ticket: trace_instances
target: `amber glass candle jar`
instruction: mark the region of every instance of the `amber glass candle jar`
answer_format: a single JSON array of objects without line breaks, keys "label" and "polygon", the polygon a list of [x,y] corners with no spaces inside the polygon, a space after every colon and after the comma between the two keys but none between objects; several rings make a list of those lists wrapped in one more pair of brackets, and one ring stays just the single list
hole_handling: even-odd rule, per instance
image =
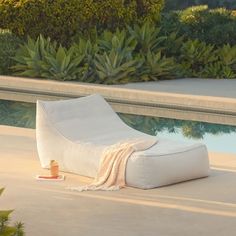
[{"label": "amber glass candle jar", "polygon": [[51,160],[50,164],[50,168],[51,176],[54,177],[58,177],[59,173],[59,167],[58,163],[54,160]]}]

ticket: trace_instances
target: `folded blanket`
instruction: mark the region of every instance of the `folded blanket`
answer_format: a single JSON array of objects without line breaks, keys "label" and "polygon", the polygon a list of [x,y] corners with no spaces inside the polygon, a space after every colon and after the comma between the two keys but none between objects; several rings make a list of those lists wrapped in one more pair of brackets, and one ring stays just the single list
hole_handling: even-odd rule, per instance
[{"label": "folded blanket", "polygon": [[90,184],[85,186],[75,187],[68,188],[72,190],[82,191],[108,190],[110,191],[117,190],[125,186],[125,177],[126,165],[129,158],[133,152],[138,151],[146,150],[152,146],[157,142],[156,138],[148,138],[143,139],[136,139],[126,140],[110,146],[105,149],[102,155],[98,173],[97,178]]}]

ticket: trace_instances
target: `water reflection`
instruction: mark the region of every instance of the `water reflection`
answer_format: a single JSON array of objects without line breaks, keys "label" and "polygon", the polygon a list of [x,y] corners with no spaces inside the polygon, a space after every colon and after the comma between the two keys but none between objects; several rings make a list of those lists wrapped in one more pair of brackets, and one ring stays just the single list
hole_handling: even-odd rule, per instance
[{"label": "water reflection", "polygon": [[156,135],[159,133],[164,131],[170,133],[177,133],[181,132],[184,137],[196,139],[203,139],[206,134],[219,135],[225,134],[236,133],[236,126],[224,125],[207,123],[203,122],[190,121],[171,119],[155,117],[140,116],[127,114],[118,114],[124,122],[130,126],[138,130],[152,135]]},{"label": "water reflection", "polygon": [[[227,134],[236,133],[236,126],[214,124],[202,122],[180,120],[163,118],[155,117],[150,117],[138,115],[123,114],[119,114],[122,120],[130,126],[138,130],[152,135],[156,135],[162,132],[173,134],[181,133],[185,137],[189,139],[203,139],[206,134],[211,134],[215,136],[220,135]],[[18,102],[10,101],[0,100],[0,124],[21,127],[31,128],[35,128],[35,124],[36,108],[35,104],[31,103]]]},{"label": "water reflection", "polygon": [[31,103],[17,102],[12,101],[0,100],[0,125],[5,125],[30,128],[35,128],[35,124],[36,108],[35,104]]}]

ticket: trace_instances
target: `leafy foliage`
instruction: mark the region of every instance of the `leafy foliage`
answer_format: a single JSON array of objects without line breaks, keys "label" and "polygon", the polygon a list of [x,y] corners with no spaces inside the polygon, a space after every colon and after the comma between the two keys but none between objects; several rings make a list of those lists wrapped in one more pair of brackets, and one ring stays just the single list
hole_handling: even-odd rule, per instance
[{"label": "leafy foliage", "polygon": [[136,65],[138,64],[137,60],[136,60],[129,56],[131,55],[125,51],[116,51],[112,49],[109,54],[105,52],[105,53],[101,55],[97,54],[96,57],[95,62],[97,73],[101,83],[111,84],[122,83],[126,83],[130,81],[130,78],[134,73],[136,69]]},{"label": "leafy foliage", "polygon": [[203,78],[228,78],[228,79],[232,78],[236,78],[236,75],[230,67],[226,65],[219,61],[215,62],[205,66],[205,67],[201,74]]},{"label": "leafy foliage", "polygon": [[153,81],[161,79],[170,79],[174,77],[174,70],[177,68],[173,58],[167,58],[164,56],[162,56],[161,52],[155,53],[150,52],[152,51],[148,51],[147,55],[145,57],[144,63],[142,67],[138,71],[138,76],[141,77],[142,81]]},{"label": "leafy foliage", "polygon": [[[220,61],[222,61],[223,64],[228,66],[232,66],[232,68],[236,69],[235,67],[236,65],[236,45],[231,47],[229,44],[227,44],[222,47],[218,49],[218,53]],[[235,71],[236,73],[236,70]]]},{"label": "leafy foliage", "polygon": [[183,29],[187,34],[193,38],[197,38],[200,40],[217,45],[221,45],[225,43],[235,44],[235,40],[231,38],[235,35],[236,23],[236,17],[232,15],[232,12],[223,8],[209,10],[207,6],[195,6],[197,7],[188,8],[182,12],[181,12],[180,16],[180,20],[183,24]]},{"label": "leafy foliage", "polygon": [[118,52],[124,50],[128,53],[128,52],[131,53],[135,50],[137,44],[137,40],[130,36],[127,31],[123,30],[121,32],[118,28],[114,33],[110,31],[104,31],[102,35],[98,38],[98,45],[100,50],[105,52],[108,51],[112,50],[112,49]]},{"label": "leafy foliage", "polygon": [[163,50],[164,54],[170,57],[173,57],[178,58],[180,53],[181,48],[184,43],[184,37],[182,36],[178,36],[177,33],[173,32],[169,34],[168,34],[166,38],[163,42]]},{"label": "leafy foliage", "polygon": [[236,69],[235,58],[235,52],[233,48],[227,52],[227,47],[228,49],[232,48],[228,45],[224,45],[224,47],[216,50],[214,48],[212,45],[207,45],[198,41],[194,40],[195,41],[189,41],[185,43],[181,49],[180,62],[180,66],[183,76],[199,77],[208,78],[236,78],[235,67]]},{"label": "leafy foliage", "polygon": [[160,46],[161,44],[166,38],[165,36],[159,36],[160,28],[156,28],[155,25],[149,22],[145,22],[143,25],[139,26],[140,25],[135,25],[134,28],[128,27],[129,32],[132,37],[137,41],[137,46],[136,50],[145,55],[148,51],[151,51],[156,52],[158,49],[161,50]]},{"label": "leafy foliage", "polygon": [[17,75],[25,76],[30,77],[38,77],[50,79],[63,80],[74,80],[83,74],[83,67],[80,66],[84,58],[84,55],[78,55],[74,46],[70,47],[70,49],[63,48],[62,46],[57,47],[57,45],[55,42],[51,42],[50,38],[45,39],[40,35],[35,42],[32,38],[28,38],[28,42],[21,46],[19,50],[18,50],[14,59],[16,61],[16,65],[12,67],[16,72]]},{"label": "leafy foliage", "polygon": [[[3,236],[24,236],[24,233],[23,228],[24,228],[23,224],[19,222],[14,225],[16,226],[10,226],[8,225],[9,221],[9,217],[12,212],[12,210],[3,210],[5,211],[0,211],[0,235]],[[0,195],[1,195],[4,189],[0,189]]]},{"label": "leafy foliage", "polygon": [[81,38],[77,44],[73,44],[74,50],[75,48],[75,56],[78,57],[83,57],[83,60],[81,64],[79,65],[83,68],[82,70],[79,78],[77,79],[80,81],[91,82],[95,82],[96,78],[95,65],[94,61],[96,53],[97,53],[99,48],[98,47],[97,42],[93,43],[89,40],[85,40]]},{"label": "leafy foliage", "polygon": [[79,56],[75,54],[75,49],[74,47],[70,47],[69,51],[61,46],[59,46],[59,48],[51,54],[49,53],[45,56],[45,60],[41,63],[42,71],[42,72],[41,76],[45,78],[51,79],[62,80],[76,80],[79,76],[83,77],[83,67],[80,66],[84,58],[83,54]]},{"label": "leafy foliage", "polygon": [[[137,21],[140,23],[146,20],[153,21],[158,21],[160,17],[160,13],[164,5],[165,0],[135,0],[137,12]],[[141,22],[140,21],[141,18]]]},{"label": "leafy foliage", "polygon": [[52,39],[39,36],[36,41],[28,37],[28,42],[20,46],[14,58],[16,64],[12,67],[16,75],[60,80],[76,80],[85,82],[89,82],[113,84],[140,81],[146,81],[172,78],[179,77],[233,78],[236,78],[236,46],[231,46],[227,44],[222,47],[217,48],[214,46],[198,40],[189,40],[185,41],[184,37],[179,37],[176,33],[172,33],[167,36],[159,36],[160,30],[149,23],[146,23],[142,26],[136,26],[127,30],[116,30],[116,32],[106,31],[93,42],[82,38],[68,49],[50,40]]},{"label": "leafy foliage", "polygon": [[184,43],[180,50],[181,52],[180,56],[179,57],[181,64],[183,75],[188,76],[198,76],[199,74],[207,64],[212,63],[217,60],[217,56],[214,49],[214,46],[210,45],[208,45],[205,43],[198,40],[188,40],[188,41]]},{"label": "leafy foliage", "polygon": [[213,9],[209,9],[207,5],[201,5],[187,8],[181,11],[167,13],[162,17],[161,26],[164,29],[161,31],[174,32],[183,35],[189,39],[197,39],[201,41],[219,46],[228,43],[231,45],[236,45],[236,16],[234,11],[223,8]]},{"label": "leafy foliage", "polygon": [[203,70],[201,75],[204,77],[211,78],[236,78],[236,46],[232,46],[232,47],[228,44],[227,44],[222,47],[217,49],[215,52],[218,60],[211,63],[206,64],[204,70]]},{"label": "leafy foliage", "polygon": [[18,35],[28,35],[35,39],[40,33],[64,45],[69,45],[73,36],[80,32],[87,33],[95,28],[100,29],[114,29],[117,27],[125,27],[126,24],[132,24],[135,22],[142,22],[148,19],[151,20],[159,19],[161,10],[162,10],[164,4],[164,0],[131,0],[127,1],[115,0],[99,0],[95,1],[89,0],[55,0],[51,1],[45,0],[0,0],[0,27],[3,28],[13,30],[11,31]]},{"label": "leafy foliage", "polygon": [[129,36],[126,31],[122,30],[123,31],[118,30],[114,33],[109,31],[105,31],[101,36],[101,37],[98,41],[99,49],[100,49],[98,54],[96,54],[95,61],[96,69],[98,76],[100,82],[109,84],[118,83],[125,83],[129,82],[133,75],[135,74],[136,68],[140,66],[139,61],[135,58],[134,51],[137,44],[136,40]]},{"label": "leafy foliage", "polygon": [[189,1],[183,0],[174,0],[176,1],[170,0],[166,0],[165,3],[165,11],[174,10],[178,10],[186,8],[192,6],[205,4],[209,6],[211,8],[225,7],[229,9],[235,9],[236,7],[236,2],[233,0],[213,0],[215,1],[209,0],[187,0]]},{"label": "leafy foliage", "polygon": [[48,53],[55,53],[56,49],[56,44],[55,42],[51,42],[50,38],[45,39],[40,35],[37,39],[36,41],[28,37],[28,42],[21,45],[17,52],[16,51],[16,55],[13,59],[17,62],[16,63],[12,68],[16,71],[16,75],[24,76],[29,77],[42,77],[43,70],[42,65],[43,62]]},{"label": "leafy foliage", "polygon": [[13,61],[12,58],[15,54],[17,49],[22,41],[17,37],[7,30],[1,30],[0,28],[0,74],[2,74],[6,75],[11,73],[10,67],[13,65]]}]

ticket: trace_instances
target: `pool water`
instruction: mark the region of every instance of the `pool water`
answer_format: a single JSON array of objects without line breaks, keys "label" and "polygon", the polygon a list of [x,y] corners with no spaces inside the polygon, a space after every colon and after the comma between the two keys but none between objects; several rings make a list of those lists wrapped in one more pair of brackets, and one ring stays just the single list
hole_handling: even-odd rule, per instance
[{"label": "pool water", "polygon": [[236,154],[236,126],[216,124],[203,122],[180,120],[155,117],[139,116],[136,115],[120,114],[120,117],[130,126],[136,129],[149,134],[154,135],[161,138],[166,138],[179,141],[192,142],[198,142],[205,143],[207,146],[209,151]]},{"label": "pool water", "polygon": [[[179,140],[187,142],[201,142],[206,144],[209,151],[236,154],[236,126],[228,125],[224,125],[202,122],[171,119],[157,117],[153,117],[125,114],[118,114],[122,120],[130,126],[140,131],[162,138],[166,138],[174,140]],[[0,125],[6,125],[30,128],[35,128],[35,124],[36,108],[35,104],[0,100]]]}]

